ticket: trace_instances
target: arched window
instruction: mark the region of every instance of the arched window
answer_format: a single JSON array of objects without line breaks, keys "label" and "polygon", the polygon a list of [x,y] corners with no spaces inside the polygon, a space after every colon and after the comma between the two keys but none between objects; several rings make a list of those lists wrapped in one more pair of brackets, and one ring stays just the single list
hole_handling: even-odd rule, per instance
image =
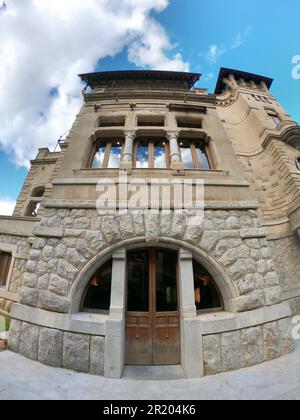
[{"label": "arched window", "polygon": [[39,201],[31,201],[28,206],[25,215],[27,217],[37,217],[39,209],[41,205],[41,202]]},{"label": "arched window", "polygon": [[300,158],[299,156],[296,160],[296,165],[298,170],[300,171]]},{"label": "arched window", "polygon": [[34,188],[34,190],[32,192],[31,196],[37,198],[42,198],[44,196],[45,192],[45,187],[41,186]]},{"label": "arched window", "polygon": [[194,260],[193,262],[194,280],[195,302],[198,311],[214,311],[223,309],[223,305],[222,301],[221,296],[214,281],[212,277],[204,267]]},{"label": "arched window", "polygon": [[111,296],[112,265],[112,258],[98,270],[92,277],[88,285],[84,295],[82,307],[83,311],[92,312],[108,313],[110,308]]}]

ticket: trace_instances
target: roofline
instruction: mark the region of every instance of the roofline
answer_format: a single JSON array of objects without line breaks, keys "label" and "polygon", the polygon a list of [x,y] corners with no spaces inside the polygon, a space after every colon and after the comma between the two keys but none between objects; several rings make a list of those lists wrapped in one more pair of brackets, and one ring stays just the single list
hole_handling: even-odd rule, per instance
[{"label": "roofline", "polygon": [[230,75],[234,75],[236,79],[243,79],[247,82],[248,81],[253,81],[258,83],[263,82],[265,83],[268,88],[269,89],[270,89],[272,85],[274,80],[270,78],[252,73],[237,70],[225,68],[221,67],[215,90],[215,94],[221,94],[225,88],[225,84],[223,83],[223,79],[228,77]]},{"label": "roofline", "polygon": [[91,87],[93,88],[100,82],[104,81],[125,80],[162,80],[183,82],[187,83],[188,89],[190,89],[201,79],[201,74],[197,73],[180,72],[166,71],[144,70],[126,70],[122,71],[97,72],[84,74],[78,76]]}]

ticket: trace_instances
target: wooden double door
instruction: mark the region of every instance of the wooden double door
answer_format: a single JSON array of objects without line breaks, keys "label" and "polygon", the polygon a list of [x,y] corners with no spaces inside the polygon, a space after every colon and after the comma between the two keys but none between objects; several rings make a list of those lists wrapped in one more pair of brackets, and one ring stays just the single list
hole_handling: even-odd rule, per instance
[{"label": "wooden double door", "polygon": [[126,325],[126,365],[173,365],[180,364],[180,318],[178,296],[177,253],[169,250],[148,248],[129,252],[127,256],[127,302]]}]

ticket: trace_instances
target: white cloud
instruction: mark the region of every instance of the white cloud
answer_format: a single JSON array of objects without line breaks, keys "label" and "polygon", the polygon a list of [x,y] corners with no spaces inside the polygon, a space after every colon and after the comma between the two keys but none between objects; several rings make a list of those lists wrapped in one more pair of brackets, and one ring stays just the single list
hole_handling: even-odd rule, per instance
[{"label": "white cloud", "polygon": [[81,92],[82,86],[76,74],[94,71],[99,60],[107,56],[114,56],[125,48],[129,47],[129,58],[135,65],[158,69],[179,70],[188,70],[188,64],[184,62],[180,54],[176,53],[164,29],[151,15],[151,11],[161,12],[168,6],[169,0],[6,0],[7,9],[0,10],[0,98],[0,146],[9,152],[17,165],[26,165],[40,147],[53,148],[60,135],[70,128],[82,102]]},{"label": "white cloud", "polygon": [[254,29],[251,27],[247,27],[244,31],[237,34],[233,40],[231,45],[231,49],[239,48],[240,46],[244,44]]},{"label": "white cloud", "polygon": [[209,81],[214,78],[214,73],[212,72],[210,72],[206,74],[202,77],[203,82],[204,81]]},{"label": "white cloud", "polygon": [[1,198],[0,196],[0,215],[11,216],[13,213],[16,202],[8,198]]},{"label": "white cloud", "polygon": [[226,49],[224,46],[220,46],[215,44],[216,45],[210,45],[207,53],[205,56],[208,62],[209,60],[210,64],[216,64],[216,63],[221,55],[222,56],[226,51]]},{"label": "white cloud", "polygon": [[212,65],[214,65],[218,62],[219,58],[223,55],[230,49],[232,50],[241,47],[247,40],[250,35],[253,31],[254,29],[251,27],[247,27],[241,32],[236,35],[232,40],[229,46],[227,45],[223,45],[213,44],[209,46],[208,51],[204,54],[200,54],[200,56],[204,56],[207,61]]}]

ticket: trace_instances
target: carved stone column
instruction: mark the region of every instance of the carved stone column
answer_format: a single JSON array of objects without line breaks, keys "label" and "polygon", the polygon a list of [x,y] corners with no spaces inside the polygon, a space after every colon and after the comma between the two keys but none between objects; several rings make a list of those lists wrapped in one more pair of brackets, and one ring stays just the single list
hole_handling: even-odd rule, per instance
[{"label": "carved stone column", "polygon": [[179,255],[179,287],[181,311],[181,353],[182,357],[181,364],[188,378],[197,378],[202,377],[204,373],[203,368],[203,354],[201,328],[197,315],[195,300],[194,287],[193,260],[193,255],[181,248]]},{"label": "carved stone column", "polygon": [[126,293],[125,289],[126,281],[126,249],[121,249],[113,254],[112,280],[111,291],[111,302],[109,318],[106,322],[105,364],[105,377],[116,379],[121,378],[125,362],[125,300]]},{"label": "carved stone column", "polygon": [[181,157],[180,149],[178,144],[179,134],[178,132],[168,132],[167,134],[167,138],[169,142],[170,150],[171,169],[176,170],[183,170],[184,168]]},{"label": "carved stone column", "polygon": [[121,163],[120,168],[123,169],[132,169],[133,163],[133,144],[136,136],[136,132],[132,130],[133,131],[126,131],[124,132],[125,136],[125,144],[123,153],[121,159]]}]

